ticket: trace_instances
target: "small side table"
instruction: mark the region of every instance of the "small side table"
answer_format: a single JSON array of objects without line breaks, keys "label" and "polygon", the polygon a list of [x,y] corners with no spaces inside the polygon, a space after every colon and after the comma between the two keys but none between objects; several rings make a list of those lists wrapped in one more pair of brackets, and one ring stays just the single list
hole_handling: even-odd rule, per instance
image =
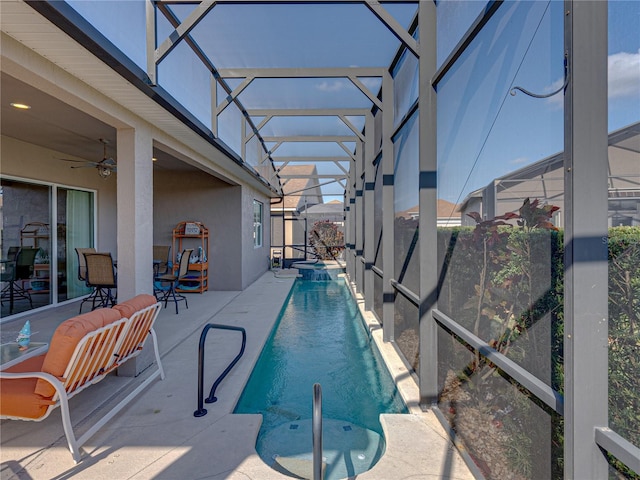
[{"label": "small side table", "polygon": [[48,343],[44,342],[31,342],[26,349],[20,350],[17,342],[8,342],[0,345],[0,361],[1,359],[0,371],[16,364],[27,358],[38,355],[47,351],[48,347]]}]

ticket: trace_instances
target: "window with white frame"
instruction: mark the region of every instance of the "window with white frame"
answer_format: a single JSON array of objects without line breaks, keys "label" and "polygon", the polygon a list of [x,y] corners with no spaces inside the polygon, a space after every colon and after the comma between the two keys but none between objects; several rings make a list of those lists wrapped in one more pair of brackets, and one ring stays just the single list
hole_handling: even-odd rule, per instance
[{"label": "window with white frame", "polygon": [[263,203],[262,203],[254,199],[253,204],[253,232],[254,246],[255,248],[262,247],[263,243]]}]

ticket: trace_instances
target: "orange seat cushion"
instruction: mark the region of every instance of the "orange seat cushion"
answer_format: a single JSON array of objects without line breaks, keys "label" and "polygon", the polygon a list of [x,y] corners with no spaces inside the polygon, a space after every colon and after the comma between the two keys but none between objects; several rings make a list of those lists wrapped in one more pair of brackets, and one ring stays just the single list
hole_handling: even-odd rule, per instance
[{"label": "orange seat cushion", "polygon": [[[39,379],[34,378],[14,379],[2,378],[0,381],[0,415],[34,419],[38,419],[44,415],[47,408],[52,402],[35,393],[34,392],[36,383]],[[12,367],[7,368],[5,372],[15,373],[36,372],[40,371],[45,358],[46,354],[29,358]]]},{"label": "orange seat cushion", "polygon": [[157,300],[155,296],[147,294],[140,294],[127,301],[118,304],[111,309],[119,311],[123,318],[130,318],[134,313],[157,303]]},{"label": "orange seat cushion", "polygon": [[[62,378],[77,345],[86,334],[118,320],[122,317],[119,311],[109,308],[104,308],[73,317],[61,323],[56,329],[50,343],[49,348],[42,366],[42,371],[53,375],[57,377]],[[51,398],[56,391],[47,381],[38,380],[34,392],[46,398]]]}]

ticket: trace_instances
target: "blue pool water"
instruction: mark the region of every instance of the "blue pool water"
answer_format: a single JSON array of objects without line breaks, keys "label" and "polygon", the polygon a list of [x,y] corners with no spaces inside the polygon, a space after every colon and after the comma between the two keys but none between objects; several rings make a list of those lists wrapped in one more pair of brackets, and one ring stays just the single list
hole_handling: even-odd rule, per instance
[{"label": "blue pool water", "polygon": [[265,463],[285,473],[302,476],[311,473],[312,445],[311,423],[313,383],[321,383],[323,398],[323,452],[326,480],[345,478],[370,469],[379,459],[385,448],[379,413],[406,413],[407,409],[363,323],[359,312],[342,278],[334,280],[320,281],[296,280],[289,298],[263,350],[235,409],[235,413],[261,413],[263,421],[255,448]]}]

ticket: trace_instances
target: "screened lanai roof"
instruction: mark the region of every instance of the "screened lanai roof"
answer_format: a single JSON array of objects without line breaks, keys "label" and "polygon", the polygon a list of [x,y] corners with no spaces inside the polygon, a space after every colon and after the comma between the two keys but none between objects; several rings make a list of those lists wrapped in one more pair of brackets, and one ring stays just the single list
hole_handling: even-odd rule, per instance
[{"label": "screened lanai roof", "polygon": [[[486,187],[471,193],[462,204],[461,210],[466,213],[472,198],[493,198],[493,194],[483,195],[487,190],[495,190],[495,215],[518,210],[524,198],[538,199],[545,203],[559,205],[564,204],[564,154],[561,152],[495,179]],[[638,173],[637,157],[640,152],[640,123],[635,123],[609,133],[608,162],[608,188],[610,216],[624,209],[625,213],[640,223],[640,177]]]},{"label": "screened lanai roof", "polygon": [[283,186],[278,175],[283,167],[305,164],[315,166],[313,182],[320,184],[326,201],[343,196],[348,176],[365,123],[365,115],[378,106],[383,74],[387,73],[403,44],[416,51],[416,42],[412,36],[418,8],[416,1],[313,2],[287,1],[282,2],[233,0],[207,1],[157,0],[149,3],[145,12],[145,2],[72,1],[67,2],[148,74],[150,82],[163,88],[248,165],[281,191]]}]

